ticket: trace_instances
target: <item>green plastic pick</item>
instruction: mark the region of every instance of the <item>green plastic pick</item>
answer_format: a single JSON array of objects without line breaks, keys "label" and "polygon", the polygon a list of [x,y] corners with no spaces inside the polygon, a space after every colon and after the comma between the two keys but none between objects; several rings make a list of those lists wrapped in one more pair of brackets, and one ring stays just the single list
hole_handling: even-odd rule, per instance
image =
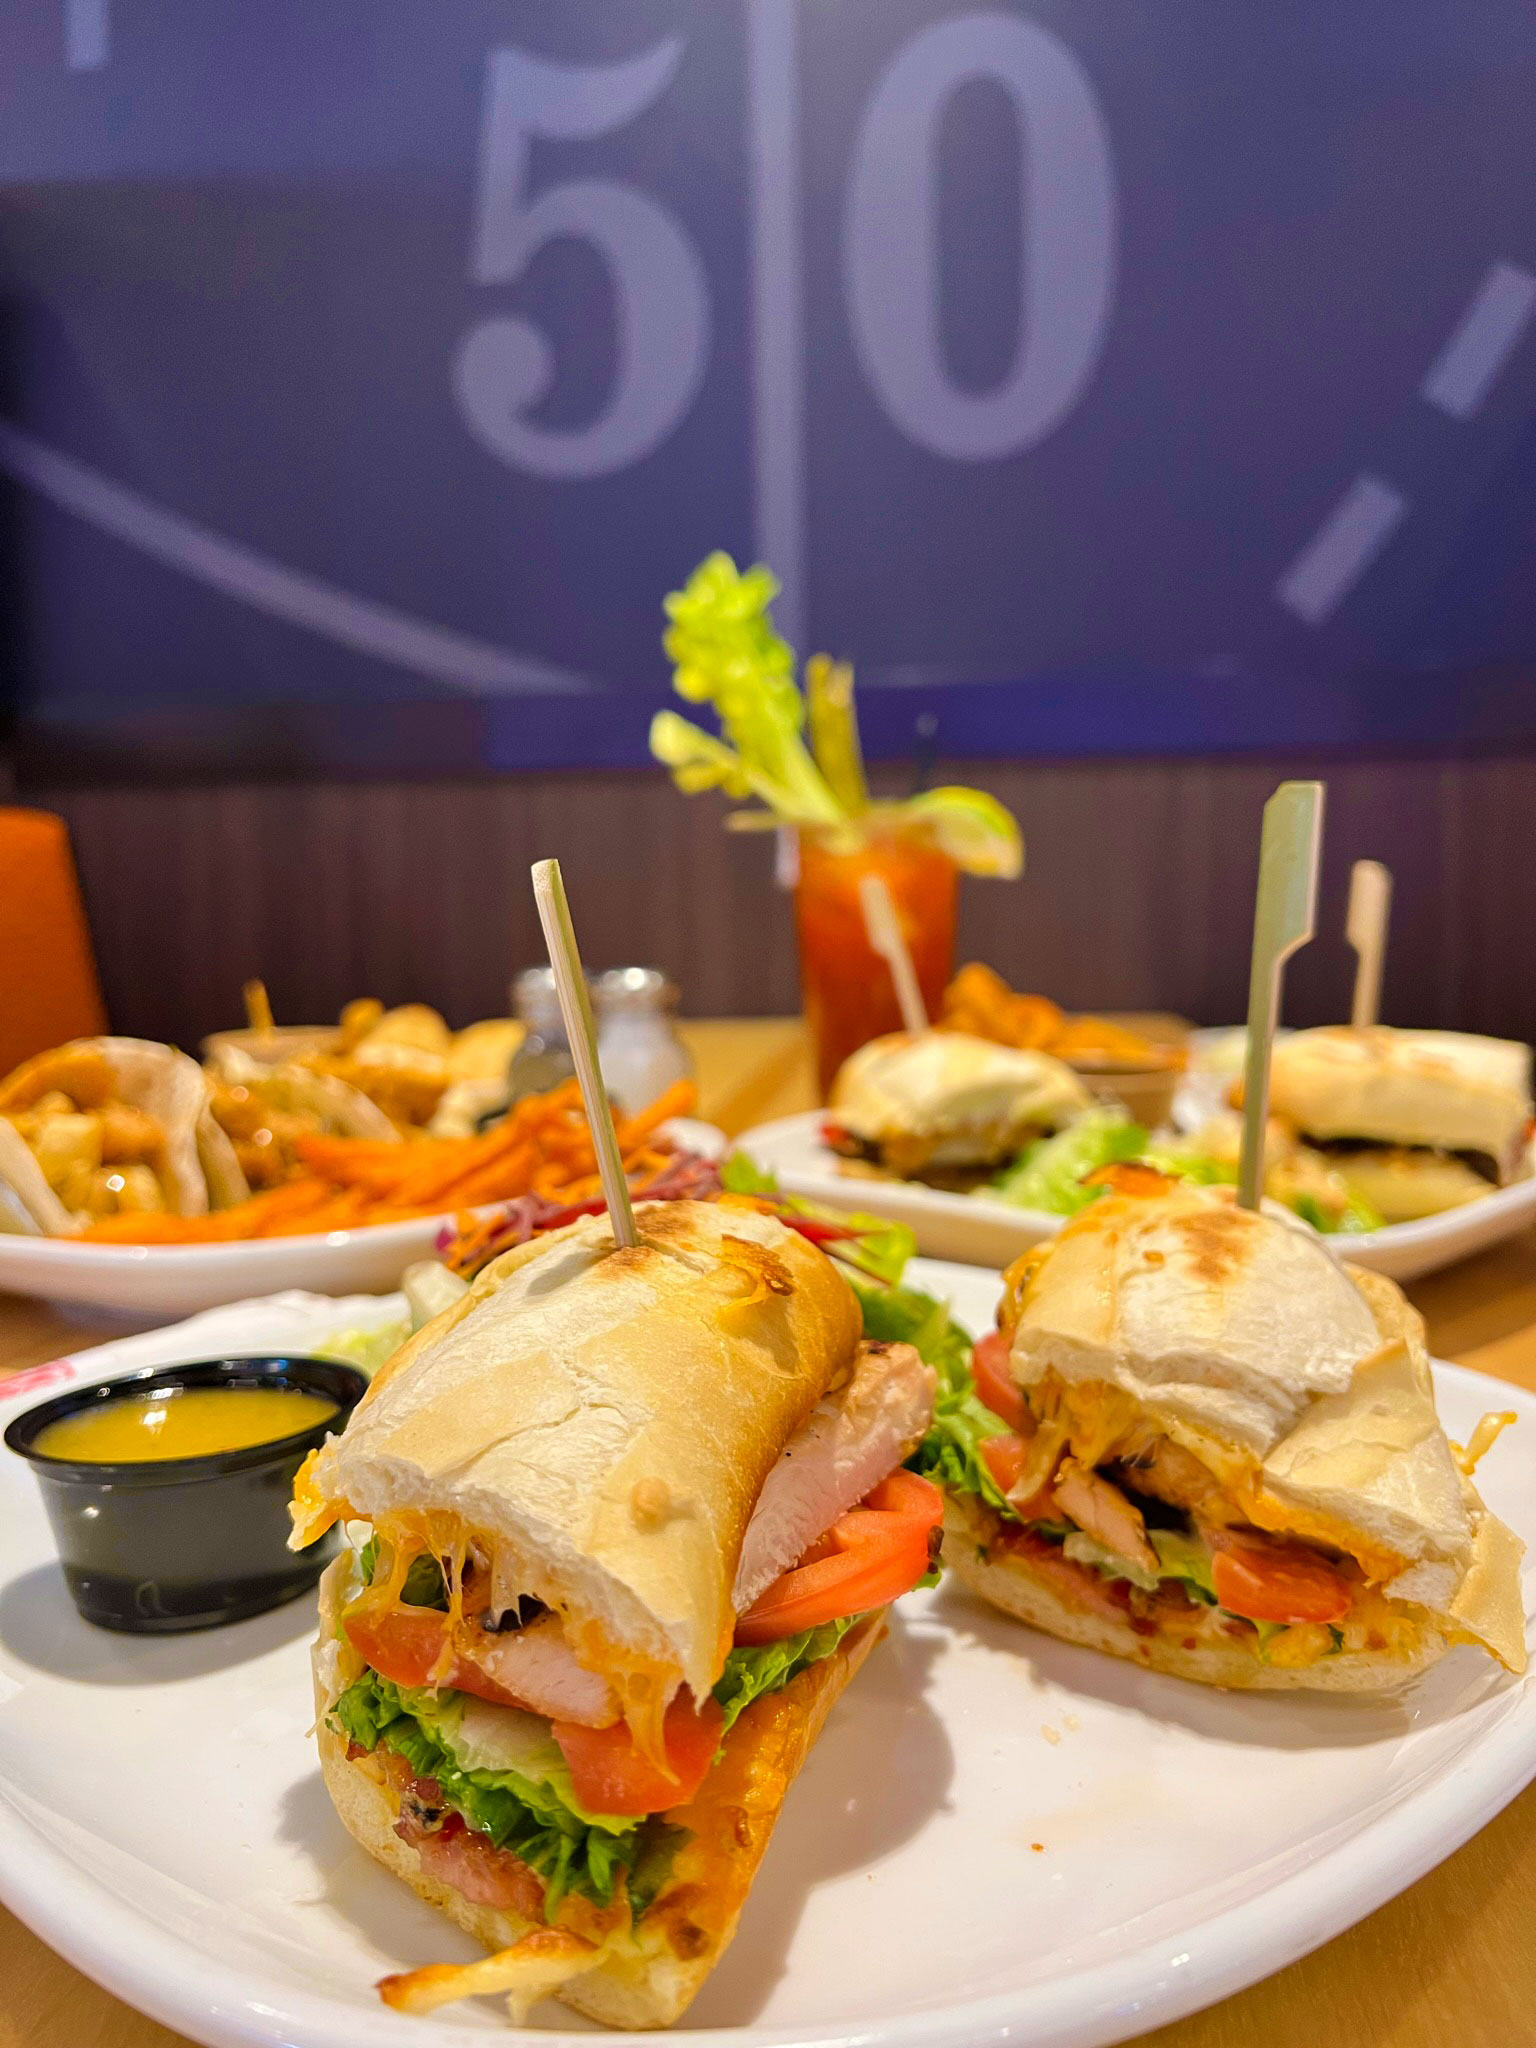
[{"label": "green plastic pick", "polygon": [[1258,1210],[1262,1197],[1272,1041],[1279,1018],[1284,962],[1314,934],[1325,786],[1319,781],[1281,783],[1264,808],[1251,966],[1244,1082],[1244,1117],[1237,1200],[1245,1209]]}]

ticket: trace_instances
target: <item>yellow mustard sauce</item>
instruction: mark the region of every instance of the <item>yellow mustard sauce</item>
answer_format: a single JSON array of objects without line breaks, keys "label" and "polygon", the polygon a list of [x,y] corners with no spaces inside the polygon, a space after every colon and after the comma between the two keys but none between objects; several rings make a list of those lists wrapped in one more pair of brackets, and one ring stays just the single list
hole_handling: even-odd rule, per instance
[{"label": "yellow mustard sauce", "polygon": [[56,1421],[40,1433],[34,1449],[45,1457],[86,1462],[119,1463],[172,1460],[232,1451],[274,1441],[305,1431],[337,1413],[337,1403],[324,1396],[294,1389],[229,1386],[162,1390],[106,1402]]}]

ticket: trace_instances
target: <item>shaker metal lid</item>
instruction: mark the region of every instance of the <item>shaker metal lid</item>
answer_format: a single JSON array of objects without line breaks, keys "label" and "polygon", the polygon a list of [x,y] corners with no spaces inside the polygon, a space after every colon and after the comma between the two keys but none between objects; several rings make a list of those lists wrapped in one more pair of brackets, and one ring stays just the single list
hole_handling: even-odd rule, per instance
[{"label": "shaker metal lid", "polygon": [[593,988],[595,1004],[600,1011],[663,1009],[675,1007],[680,993],[661,970],[651,967],[629,966],[610,969],[595,977]]}]

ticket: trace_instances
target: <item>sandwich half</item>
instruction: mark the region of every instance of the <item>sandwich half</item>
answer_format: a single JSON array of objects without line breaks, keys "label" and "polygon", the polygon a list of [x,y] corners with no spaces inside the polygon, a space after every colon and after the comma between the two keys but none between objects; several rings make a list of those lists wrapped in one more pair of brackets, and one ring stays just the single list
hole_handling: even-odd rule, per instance
[{"label": "sandwich half", "polygon": [[1531,1174],[1530,1137],[1533,1109],[1530,1047],[1515,1042],[1450,1032],[1409,1031],[1379,1027],[1329,1027],[1296,1032],[1275,1046],[1271,1080],[1271,1112],[1294,1126],[1307,1143],[1326,1151],[1342,1177],[1390,1223],[1441,1213]]},{"label": "sandwich half", "polygon": [[1045,1053],[1013,1048],[953,1030],[894,1034],[875,1039],[855,1052],[836,1075],[823,1135],[843,1155],[902,1178],[958,1179],[979,1177],[1015,1157],[1030,1141],[1055,1133],[1092,1106],[1093,1097],[1069,1066]]},{"label": "sandwich half", "polygon": [[1374,1691],[1401,1686],[1458,1643],[1476,1644],[1514,1672],[1525,1667],[1519,1540],[1482,1505],[1470,1473],[1508,1416],[1487,1418],[1464,1451],[1448,1442],[1437,1418],[1421,1322],[1390,1280],[1340,1265],[1302,1225],[1239,1209],[1219,1191],[1174,1187],[1133,1168],[1146,1193],[1113,1192],[1010,1270],[998,1330],[975,1346],[974,1389],[940,1396],[938,1422],[919,1459],[946,1489],[944,1560],[967,1585],[1012,1615],[1057,1636],[1164,1672],[1219,1686]]},{"label": "sandwich half", "polygon": [[314,1663],[321,1767],[338,1814],[361,1845],[493,1952],[480,1964],[428,1966],[380,1985],[387,2003],[411,2012],[484,1991],[504,1994],[515,2019],[550,1994],[607,2025],[647,2029],[677,2020],[729,1942],[786,1792],[832,1704],[879,1636],[885,1604],[929,1573],[942,1504],[936,1488],[900,1467],[931,1420],[935,1376],[910,1345],[866,1343],[857,1297],[829,1258],[779,1219],[730,1201],[641,1204],[638,1247],[617,1250],[606,1218],[588,1217],[503,1255],[385,1366],[348,1424],[299,1474],[294,1511],[296,1544],[340,1520],[367,1525],[367,1541],[327,1570]]}]

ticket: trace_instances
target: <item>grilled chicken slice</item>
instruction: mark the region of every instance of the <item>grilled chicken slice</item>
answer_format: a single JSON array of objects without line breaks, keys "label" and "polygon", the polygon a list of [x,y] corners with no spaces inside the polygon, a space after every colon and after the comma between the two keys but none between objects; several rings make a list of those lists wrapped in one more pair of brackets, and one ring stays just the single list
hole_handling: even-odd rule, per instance
[{"label": "grilled chicken slice", "polygon": [[1147,1572],[1157,1573],[1158,1559],[1147,1539],[1144,1517],[1119,1488],[1093,1470],[1067,1458],[1059,1469],[1052,1488],[1057,1508],[1108,1549]]},{"label": "grilled chicken slice", "polygon": [[620,1704],[607,1679],[580,1666],[565,1639],[560,1619],[551,1613],[514,1632],[495,1635],[479,1631],[459,1651],[499,1688],[532,1712],[594,1728],[610,1727],[620,1719]]},{"label": "grilled chicken slice", "polygon": [[[866,1343],[859,1348],[849,1379],[820,1402],[767,1477],[745,1537],[732,1601],[742,1613],[838,1519],[899,1465],[920,1440],[932,1413],[936,1375],[911,1345]],[[467,1628],[459,1638],[458,1651],[508,1698],[534,1712],[595,1728],[611,1726],[620,1718],[620,1702],[606,1679],[579,1664],[565,1639],[560,1618],[550,1613],[506,1634]]]},{"label": "grilled chicken slice", "polygon": [[910,1344],[865,1342],[859,1348],[849,1380],[822,1400],[786,1448],[764,1484],[745,1537],[732,1602],[741,1614],[837,1520],[904,1460],[924,1434],[932,1411],[937,1376]]}]

